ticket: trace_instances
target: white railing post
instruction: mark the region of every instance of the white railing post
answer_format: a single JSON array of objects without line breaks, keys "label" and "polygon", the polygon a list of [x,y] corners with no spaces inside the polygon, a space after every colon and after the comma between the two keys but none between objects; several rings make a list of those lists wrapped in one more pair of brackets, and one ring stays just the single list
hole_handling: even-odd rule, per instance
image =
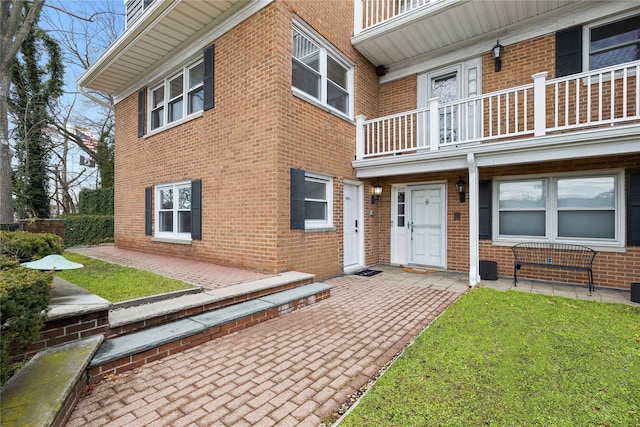
[{"label": "white railing post", "polygon": [[362,31],[363,21],[363,0],[354,0],[354,36],[358,35]]},{"label": "white railing post", "polygon": [[546,79],[548,75],[548,72],[542,72],[533,75],[532,77],[534,84],[534,136],[542,136],[546,134]]},{"label": "white railing post", "polygon": [[439,98],[433,98],[428,100],[429,106],[429,122],[428,126],[429,128],[427,133],[429,146],[431,151],[439,150],[440,134],[440,125],[439,121],[440,117],[439,110]]},{"label": "white railing post", "polygon": [[364,122],[366,119],[366,117],[362,115],[355,116],[356,124],[356,160],[360,160],[364,158],[365,150],[365,139]]}]

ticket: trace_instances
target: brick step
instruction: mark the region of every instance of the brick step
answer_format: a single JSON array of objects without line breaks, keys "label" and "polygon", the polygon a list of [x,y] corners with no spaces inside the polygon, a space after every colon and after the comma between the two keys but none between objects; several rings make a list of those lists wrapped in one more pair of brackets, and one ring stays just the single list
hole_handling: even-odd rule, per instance
[{"label": "brick step", "polygon": [[178,297],[119,309],[116,304],[109,315],[109,339],[191,316],[246,301],[305,285],[312,282],[314,275],[297,272],[286,272],[276,276],[244,283],[227,287]]},{"label": "brick step", "polygon": [[89,365],[91,382],[97,382],[106,375],[122,373],[150,362],[229,334],[270,319],[275,318],[330,297],[331,286],[321,283],[311,283],[214,310],[110,339],[104,342]]}]

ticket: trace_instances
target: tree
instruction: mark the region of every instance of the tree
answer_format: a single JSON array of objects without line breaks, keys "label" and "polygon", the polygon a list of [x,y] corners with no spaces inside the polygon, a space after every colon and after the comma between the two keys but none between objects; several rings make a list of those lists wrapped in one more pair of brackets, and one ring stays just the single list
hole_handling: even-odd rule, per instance
[{"label": "tree", "polygon": [[[108,48],[116,39],[122,30],[122,13],[115,9],[114,2],[106,1],[81,2],[74,10],[74,19],[70,21],[64,16],[68,11],[61,13],[46,13],[43,18],[51,32],[55,34],[64,52],[65,62],[70,65],[71,75],[75,69],[83,72],[88,69],[100,53]],[[110,95],[97,92],[90,92],[90,101],[84,98],[79,113],[71,114],[71,110],[77,104],[75,99],[66,109],[60,106],[56,115],[56,126],[59,132],[72,141],[97,165],[101,187],[113,187],[114,153],[114,117],[113,110],[114,100]],[[75,123],[75,127],[89,129],[98,141],[96,146],[87,145],[85,139],[73,130],[73,126],[68,126],[68,123]]]},{"label": "tree", "polygon": [[[34,24],[21,46],[20,51],[13,63],[12,86],[9,99],[9,109],[15,124],[14,136],[18,164],[14,178],[14,192],[16,196],[16,211],[21,218],[31,217],[46,218],[50,217],[50,200],[48,188],[48,165],[52,146],[50,136],[47,130],[53,120],[50,113],[53,102],[62,95],[64,68],[62,62],[60,46],[44,31]],[[30,6],[25,6],[27,12]]]},{"label": "tree", "polygon": [[[31,30],[32,25],[37,21],[45,0],[22,1],[18,0],[0,0],[0,223],[11,223],[14,219],[13,198],[12,200],[13,187],[11,173],[11,163],[12,155],[9,143],[9,131],[8,100],[12,76],[12,67],[21,45]],[[24,7],[29,2],[31,6],[23,20]]]}]

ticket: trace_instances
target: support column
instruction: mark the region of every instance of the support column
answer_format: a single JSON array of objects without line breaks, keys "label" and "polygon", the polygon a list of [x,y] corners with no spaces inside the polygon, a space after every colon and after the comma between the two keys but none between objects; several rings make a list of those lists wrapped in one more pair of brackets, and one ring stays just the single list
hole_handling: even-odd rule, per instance
[{"label": "support column", "polygon": [[546,79],[548,75],[548,72],[542,72],[533,75],[532,77],[534,84],[534,136],[542,136],[546,134]]},{"label": "support column", "polygon": [[366,119],[366,117],[362,115],[355,116],[356,126],[356,160],[361,160],[364,158],[365,150],[365,135],[364,122]]},{"label": "support column", "polygon": [[469,283],[471,287],[475,286],[480,282],[479,269],[479,238],[478,234],[479,230],[479,185],[478,168],[475,162],[475,158],[473,153],[468,153],[467,159],[469,179],[468,188],[469,218]]}]

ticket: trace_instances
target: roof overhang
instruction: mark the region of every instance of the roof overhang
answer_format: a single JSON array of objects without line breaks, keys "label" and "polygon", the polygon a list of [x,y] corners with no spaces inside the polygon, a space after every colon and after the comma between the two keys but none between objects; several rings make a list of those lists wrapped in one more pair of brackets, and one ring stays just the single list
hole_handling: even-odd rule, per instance
[{"label": "roof overhang", "polygon": [[78,80],[78,85],[85,89],[106,93],[118,98],[123,95],[152,71],[164,66],[178,55],[183,57],[194,45],[199,49],[273,1],[274,0],[227,0],[205,1],[164,0],[153,2],[144,12],[100,57]]},{"label": "roof overhang", "polygon": [[595,7],[601,6],[609,8],[613,11],[637,6],[637,2],[624,1],[564,0],[529,1],[517,0],[441,0],[433,3],[427,2],[422,6],[364,30],[352,38],[353,46],[375,65],[387,66],[407,62],[416,58],[427,59],[433,56],[440,56],[469,46],[475,43],[484,42],[484,48],[488,53],[498,37],[502,44],[516,32],[524,28],[529,31],[538,27],[548,29],[554,26],[556,17],[572,15],[575,23],[575,16]]}]

